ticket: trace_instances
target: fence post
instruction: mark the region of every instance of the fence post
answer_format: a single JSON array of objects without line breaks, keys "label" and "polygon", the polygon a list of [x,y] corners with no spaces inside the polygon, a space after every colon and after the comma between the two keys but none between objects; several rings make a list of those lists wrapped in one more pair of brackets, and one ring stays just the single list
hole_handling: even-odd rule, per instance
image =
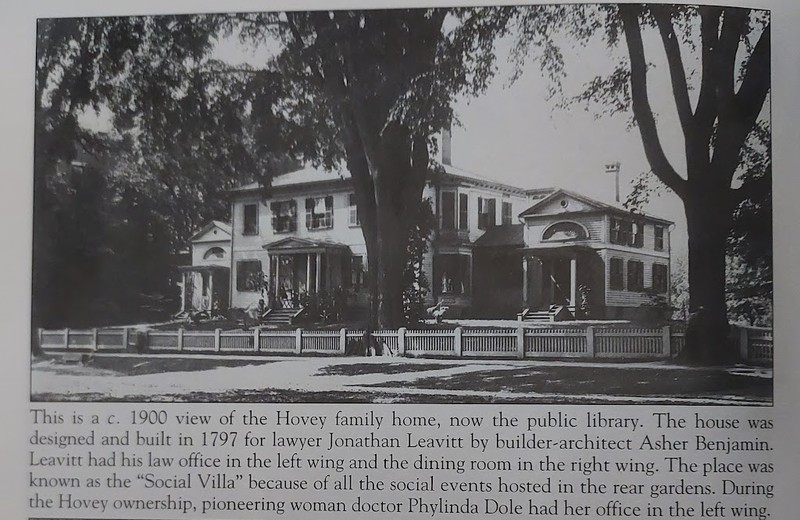
[{"label": "fence post", "polygon": [[92,332],[92,350],[97,352],[98,348],[98,329],[93,327]]},{"label": "fence post", "polygon": [[671,338],[671,329],[669,325],[664,325],[662,331],[662,354],[666,359],[670,359],[672,357]]},{"label": "fence post", "polygon": [[254,348],[255,353],[260,351],[260,329],[256,327],[253,332]]},{"label": "fence post", "polygon": [[586,330],[586,353],[587,357],[594,358],[595,356],[595,341],[594,326],[588,326]]},{"label": "fence post", "polygon": [[462,329],[459,325],[454,331],[454,351],[456,357],[462,357]]},{"label": "fence post", "polygon": [[295,349],[294,353],[298,355],[300,355],[302,351],[302,329],[297,327],[296,332],[296,336]]},{"label": "fence post", "polygon": [[520,325],[517,327],[516,338],[516,345],[517,349],[516,353],[516,357],[520,359],[524,358],[525,354],[525,328]]},{"label": "fence post", "polygon": [[64,329],[64,346],[67,351],[69,348],[69,333],[70,331],[68,327]]},{"label": "fence post", "polygon": [[739,353],[742,361],[747,361],[749,357],[749,337],[747,328],[742,326],[738,326],[739,330]]},{"label": "fence post", "polygon": [[406,328],[401,326],[398,330],[398,356],[405,356],[405,346]]},{"label": "fence post", "polygon": [[214,332],[214,351],[216,352],[220,352],[221,348],[221,330],[220,328],[216,328]]},{"label": "fence post", "polygon": [[125,328],[124,326],[123,331],[122,346],[123,350],[127,350],[129,345],[129,330],[126,326]]},{"label": "fence post", "polygon": [[177,348],[179,352],[184,350],[184,329],[183,327],[179,327],[178,331],[177,342]]},{"label": "fence post", "polygon": [[345,328],[341,328],[339,332],[339,349],[341,354],[344,355],[346,351],[347,333],[347,332]]}]

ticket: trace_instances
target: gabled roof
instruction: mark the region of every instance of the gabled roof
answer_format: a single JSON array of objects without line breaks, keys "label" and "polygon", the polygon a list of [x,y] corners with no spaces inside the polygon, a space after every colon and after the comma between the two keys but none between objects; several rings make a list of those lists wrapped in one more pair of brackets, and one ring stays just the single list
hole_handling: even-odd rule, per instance
[{"label": "gabled roof", "polygon": [[212,220],[197,231],[190,237],[190,241],[194,241],[198,240],[214,228],[216,228],[223,232],[223,236],[214,240],[230,240],[232,233],[232,229],[229,224],[216,220]]},{"label": "gabled roof", "polygon": [[490,228],[474,242],[475,247],[524,247],[524,224],[510,224],[512,225],[495,226]]},{"label": "gabled roof", "polygon": [[[657,217],[640,212],[635,212],[620,206],[616,206],[588,197],[567,189],[559,188],[543,198],[518,215],[523,218],[525,217],[537,215],[538,209],[560,196],[566,196],[577,200],[590,207],[592,211],[602,211],[629,216],[638,216],[672,225],[673,222],[668,220]],[[563,213],[568,213],[587,212],[585,211],[566,211]]]}]

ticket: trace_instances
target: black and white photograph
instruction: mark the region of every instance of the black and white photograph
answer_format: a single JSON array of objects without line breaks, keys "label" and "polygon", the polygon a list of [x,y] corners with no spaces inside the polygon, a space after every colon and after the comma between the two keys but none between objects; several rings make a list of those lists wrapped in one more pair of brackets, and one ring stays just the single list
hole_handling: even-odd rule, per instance
[{"label": "black and white photograph", "polygon": [[219,13],[37,19],[35,39],[32,304],[30,399],[35,402],[75,401],[317,403],[773,405],[773,253],[770,11],[749,8],[666,4],[545,4],[541,5]]}]

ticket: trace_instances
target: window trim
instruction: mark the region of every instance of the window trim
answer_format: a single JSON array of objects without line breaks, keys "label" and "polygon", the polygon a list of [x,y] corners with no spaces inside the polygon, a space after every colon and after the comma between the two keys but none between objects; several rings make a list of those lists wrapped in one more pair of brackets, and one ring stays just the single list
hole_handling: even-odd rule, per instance
[{"label": "window trim", "polygon": [[[630,259],[627,262],[627,290],[631,292],[644,292],[644,262],[640,260]],[[637,269],[632,269],[632,265],[638,265]],[[636,279],[632,278],[636,275]]]},{"label": "window trim", "polygon": [[[513,225],[513,207],[511,201],[502,200],[501,218],[502,226],[509,225]],[[506,208],[508,210],[506,213]]]},{"label": "window trim", "polygon": [[[488,198],[478,197],[478,230],[487,230],[496,226],[496,198]],[[488,210],[490,205],[494,211]]]},{"label": "window trim", "polygon": [[634,248],[640,248],[644,247],[645,224],[643,220],[617,217],[611,216],[609,226],[609,239],[610,243]]},{"label": "window trim", "polygon": [[[621,291],[625,290],[625,261],[620,257],[611,257],[609,260],[609,290],[617,290]],[[617,261],[620,268],[618,274],[619,278],[615,278],[614,265]],[[618,284],[614,282],[618,280]]]},{"label": "window trim", "polygon": [[[242,236],[255,236],[259,235],[260,228],[259,221],[259,214],[258,203],[244,203],[243,206],[243,219]],[[253,208],[254,213],[253,218],[253,226],[254,226],[252,230],[248,230],[248,208]]]},{"label": "window trim", "polygon": [[662,252],[665,250],[665,227],[657,224],[654,227],[654,250]]},{"label": "window trim", "polygon": [[[667,294],[669,287],[669,269],[667,265],[662,263],[654,262],[651,269],[651,289],[659,294]],[[663,269],[663,287],[656,287],[656,276],[657,268]]]},{"label": "window trim", "polygon": [[236,292],[247,292],[249,293],[258,292],[258,289],[254,288],[253,289],[247,288],[246,284],[247,280],[242,280],[242,264],[258,264],[258,270],[250,273],[263,273],[263,264],[261,260],[257,259],[244,259],[236,261]]},{"label": "window trim", "polygon": [[[270,206],[272,217],[272,224],[273,234],[283,234],[295,232],[297,229],[297,203],[295,199],[285,199],[287,200],[273,201]],[[280,217],[276,211],[278,206],[284,205],[284,204],[288,206],[290,214],[288,217]],[[276,224],[280,218],[288,218],[287,222],[289,222],[288,229],[277,229]]]},{"label": "window trim", "polygon": [[[354,192],[350,192],[352,193],[348,193],[348,225],[353,228],[361,226],[360,215],[357,204],[356,200],[356,196]],[[355,215],[355,219],[353,218]]]},{"label": "window trim", "polygon": [[469,230],[469,195],[466,193],[458,193],[458,230]]},{"label": "window trim", "polygon": [[[452,231],[457,229],[457,215],[458,211],[456,191],[445,190],[441,192],[441,208],[440,225],[442,230]],[[451,197],[452,203],[451,211],[446,211],[445,204],[445,196]],[[448,226],[445,224],[447,223],[451,224]]]},{"label": "window trim", "polygon": [[[305,197],[306,223],[306,229],[309,231],[317,231],[333,229],[334,225],[334,203],[332,195],[323,195],[325,196],[311,197]],[[317,220],[323,222],[323,225],[318,226],[314,226],[315,218],[320,219],[320,217],[313,212],[317,200],[323,199],[325,206],[325,213],[321,215],[321,220]],[[309,205],[309,201],[313,201],[310,207]],[[330,200],[330,206],[328,203]]]}]

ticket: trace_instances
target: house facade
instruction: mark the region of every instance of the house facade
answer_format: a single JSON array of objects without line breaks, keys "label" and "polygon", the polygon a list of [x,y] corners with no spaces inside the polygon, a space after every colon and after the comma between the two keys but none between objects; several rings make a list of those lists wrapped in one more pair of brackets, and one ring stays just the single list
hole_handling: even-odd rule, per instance
[{"label": "house facade", "polygon": [[201,311],[222,310],[227,309],[229,304],[229,289],[232,235],[231,228],[227,223],[212,221],[198,231],[190,238],[191,246],[191,265],[179,267],[180,275],[181,302],[180,313]]},{"label": "house facade", "polygon": [[[645,306],[669,300],[670,270],[670,220],[630,212],[567,190],[551,188],[528,190],[496,182],[445,164],[428,180],[422,197],[430,199],[437,220],[423,264],[430,286],[428,302],[446,305],[451,316],[511,318],[526,309],[527,313],[552,313],[566,309],[571,316],[598,318],[637,318]],[[307,168],[276,177],[268,190],[254,183],[231,190],[230,247],[211,245],[207,230],[197,235],[198,254],[192,256],[198,264],[194,272],[202,272],[205,252],[219,246],[228,256],[216,258],[214,265],[227,269],[227,307],[243,308],[257,304],[266,292],[265,304],[272,308],[297,308],[305,295],[343,289],[351,308],[366,308],[369,296],[365,287],[367,255],[351,180],[347,171],[333,172]],[[201,273],[200,292],[205,287]]]}]

